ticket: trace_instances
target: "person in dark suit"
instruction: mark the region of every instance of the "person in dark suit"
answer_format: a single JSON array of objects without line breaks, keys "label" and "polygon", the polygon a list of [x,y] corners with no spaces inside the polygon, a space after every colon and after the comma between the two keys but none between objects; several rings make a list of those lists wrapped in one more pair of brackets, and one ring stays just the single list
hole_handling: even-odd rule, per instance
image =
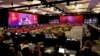
[{"label": "person in dark suit", "polygon": [[8,54],[9,50],[9,49],[8,45],[4,44],[3,41],[3,37],[4,39],[3,35],[0,35],[0,56],[8,56],[9,52]]},{"label": "person in dark suit", "polygon": [[39,42],[44,42],[45,38],[45,36],[43,32],[39,32],[41,33],[37,33],[36,36],[36,40]]},{"label": "person in dark suit", "polygon": [[67,37],[66,38],[65,33],[63,33],[59,36],[58,37],[58,42],[60,46],[65,46],[66,45],[66,41]]},{"label": "person in dark suit", "polygon": [[30,54],[30,52],[28,44],[29,43],[28,40],[25,40],[21,45],[20,43],[22,55],[25,56],[29,56]]},{"label": "person in dark suit", "polygon": [[92,41],[88,40],[86,40],[84,44],[84,48],[83,46],[84,49],[79,51],[78,50],[75,56],[99,56],[96,52],[92,51],[93,43]]},{"label": "person in dark suit", "polygon": [[50,55],[53,56],[65,56],[63,54],[58,52],[59,48],[59,45],[55,45],[54,49],[56,50]]}]

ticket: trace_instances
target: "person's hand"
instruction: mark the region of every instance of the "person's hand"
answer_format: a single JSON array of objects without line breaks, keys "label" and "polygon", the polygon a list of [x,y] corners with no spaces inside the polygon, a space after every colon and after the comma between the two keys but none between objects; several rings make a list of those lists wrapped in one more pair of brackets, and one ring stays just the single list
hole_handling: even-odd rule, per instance
[{"label": "person's hand", "polygon": [[10,50],[14,52],[15,51],[14,47],[9,47],[9,51]]},{"label": "person's hand", "polygon": [[38,42],[37,45],[42,45],[44,43],[42,42]]},{"label": "person's hand", "polygon": [[37,44],[38,56],[42,56],[42,54],[40,48],[41,44],[43,44],[43,42],[38,42]]}]

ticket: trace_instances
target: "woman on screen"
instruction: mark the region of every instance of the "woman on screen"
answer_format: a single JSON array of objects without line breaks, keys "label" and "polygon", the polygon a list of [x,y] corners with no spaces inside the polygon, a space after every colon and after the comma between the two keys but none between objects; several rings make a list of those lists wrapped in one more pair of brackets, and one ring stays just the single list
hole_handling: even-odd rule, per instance
[{"label": "woman on screen", "polygon": [[31,19],[30,20],[28,16],[24,17],[23,16],[20,20],[19,25],[28,25],[32,24]]}]

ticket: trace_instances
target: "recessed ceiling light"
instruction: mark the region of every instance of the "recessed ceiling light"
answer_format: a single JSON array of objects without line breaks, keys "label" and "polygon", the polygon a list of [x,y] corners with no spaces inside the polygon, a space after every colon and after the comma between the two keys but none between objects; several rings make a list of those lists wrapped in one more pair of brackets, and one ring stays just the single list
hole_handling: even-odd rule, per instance
[{"label": "recessed ceiling light", "polygon": [[30,1],[25,1],[20,3],[27,5],[29,5],[33,3]]},{"label": "recessed ceiling light", "polygon": [[34,0],[36,1],[32,1],[32,4],[40,4],[42,2],[40,1]]},{"label": "recessed ceiling light", "polygon": [[1,7],[9,8],[10,7],[14,7],[21,6],[16,4],[10,5],[11,4],[7,5],[1,5]]},{"label": "recessed ceiling light", "polygon": [[14,8],[14,10],[18,11],[19,10],[23,10],[28,9],[28,7],[25,7],[21,8]]},{"label": "recessed ceiling light", "polygon": [[86,12],[86,9],[73,9],[75,10],[71,10],[71,12]]},{"label": "recessed ceiling light", "polygon": [[20,3],[27,5],[36,4],[40,4],[41,2],[42,1],[35,0],[33,1],[25,1]]},{"label": "recessed ceiling light", "polygon": [[77,4],[77,7],[82,7],[84,5],[80,4]]},{"label": "recessed ceiling light", "polygon": [[93,8],[93,11],[100,11],[100,8]]},{"label": "recessed ceiling light", "polygon": [[61,11],[58,11],[58,10],[53,13],[61,13]]},{"label": "recessed ceiling light", "polygon": [[99,9],[100,9],[100,8],[96,8]]},{"label": "recessed ceiling light", "polygon": [[54,11],[54,7],[49,8],[52,10],[50,11]]},{"label": "recessed ceiling light", "polygon": [[95,13],[99,13],[100,11],[94,11]]},{"label": "recessed ceiling light", "polygon": [[45,7],[45,5],[41,5],[36,7],[39,7],[37,8]]},{"label": "recessed ceiling light", "polygon": [[44,15],[48,12],[42,12],[43,16]]},{"label": "recessed ceiling light", "polygon": [[30,11],[34,13],[38,11],[37,9],[31,9]]}]

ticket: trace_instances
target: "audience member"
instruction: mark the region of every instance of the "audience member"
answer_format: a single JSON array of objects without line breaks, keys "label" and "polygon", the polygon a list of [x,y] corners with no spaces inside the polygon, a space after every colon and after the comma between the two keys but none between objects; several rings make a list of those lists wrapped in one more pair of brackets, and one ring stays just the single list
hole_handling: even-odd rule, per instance
[{"label": "audience member", "polygon": [[64,46],[66,45],[66,40],[67,36],[66,38],[65,33],[63,33],[59,36],[58,37],[58,41],[59,45]]},{"label": "audience member", "polygon": [[59,48],[59,45],[55,45],[54,49],[56,50],[50,55],[53,56],[65,56],[63,54],[58,52]]},{"label": "audience member", "polygon": [[9,49],[8,45],[4,44],[3,41],[4,38],[3,35],[0,35],[0,56],[8,56],[8,53]]},{"label": "audience member", "polygon": [[15,56],[15,50],[13,46],[10,46],[9,49],[9,56]]},{"label": "audience member", "polygon": [[25,40],[21,45],[20,43],[22,55],[25,56],[29,56],[30,52],[28,45],[28,40]]},{"label": "audience member", "polygon": [[31,49],[31,53],[30,56],[43,56],[43,51],[42,53],[41,44],[42,46],[43,42],[37,42],[37,43],[36,47]]},{"label": "audience member", "polygon": [[99,56],[96,52],[92,51],[93,43],[92,41],[88,40],[86,40],[84,44],[83,50],[78,51],[75,56]]}]

